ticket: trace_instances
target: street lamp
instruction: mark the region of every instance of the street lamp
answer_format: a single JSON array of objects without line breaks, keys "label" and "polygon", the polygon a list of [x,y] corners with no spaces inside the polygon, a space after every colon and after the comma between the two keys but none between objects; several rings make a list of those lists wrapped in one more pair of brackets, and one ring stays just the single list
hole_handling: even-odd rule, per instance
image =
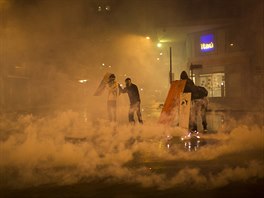
[{"label": "street lamp", "polygon": [[82,84],[87,82],[89,80],[85,79],[78,80],[79,83],[83,83]]},{"label": "street lamp", "polygon": [[170,69],[169,74],[170,84],[172,84],[173,79],[172,66],[172,47],[168,48],[170,49]]},{"label": "street lamp", "polygon": [[[169,80],[170,84],[171,84],[173,80],[172,65],[172,47],[169,47],[169,56],[170,60],[169,71]],[[160,41],[158,44],[157,42],[157,47],[160,48],[162,47],[162,43]],[[163,55],[161,51],[160,55]]]}]

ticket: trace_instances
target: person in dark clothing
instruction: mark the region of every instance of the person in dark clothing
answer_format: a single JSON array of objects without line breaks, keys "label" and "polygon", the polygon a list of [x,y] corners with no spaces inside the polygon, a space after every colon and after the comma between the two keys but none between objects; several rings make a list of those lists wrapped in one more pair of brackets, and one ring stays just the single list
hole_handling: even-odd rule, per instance
[{"label": "person in dark clothing", "polygon": [[134,124],[135,123],[134,114],[136,112],[138,119],[139,123],[143,124],[143,122],[140,108],[140,104],[141,102],[139,93],[138,89],[136,85],[132,83],[130,78],[127,78],[125,81],[126,86],[123,90],[122,87],[120,91],[122,93],[128,93],[129,98],[130,102],[130,106],[128,118],[129,118],[129,122]]},{"label": "person in dark clothing", "polygon": [[202,121],[203,131],[204,133],[208,132],[207,125],[206,114],[209,101],[207,97],[205,97],[201,99],[201,104],[200,102],[201,108],[200,106],[201,114]]},{"label": "person in dark clothing", "polygon": [[181,80],[186,80],[186,84],[183,92],[186,93],[191,93],[191,103],[190,118],[190,122],[189,127],[192,132],[197,131],[197,117],[200,113],[202,119],[202,123],[204,132],[208,131],[207,130],[206,111],[207,111],[208,101],[207,97],[202,95],[201,94],[199,90],[199,86],[196,86],[193,81],[189,78],[186,72],[187,71],[183,71],[180,76]]},{"label": "person in dark clothing", "polygon": [[182,71],[181,76],[180,74],[180,79],[182,80],[186,80],[186,84],[183,92],[186,93],[191,93],[191,100],[193,100],[195,95],[195,85],[193,81],[194,80],[192,80],[189,78],[187,73],[185,72],[187,71]]}]

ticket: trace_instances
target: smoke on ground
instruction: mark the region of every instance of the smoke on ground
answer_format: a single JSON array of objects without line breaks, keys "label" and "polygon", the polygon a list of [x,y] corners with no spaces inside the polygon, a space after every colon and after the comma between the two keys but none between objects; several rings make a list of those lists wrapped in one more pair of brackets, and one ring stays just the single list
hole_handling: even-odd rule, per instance
[{"label": "smoke on ground", "polygon": [[[228,133],[218,133],[205,136],[204,139],[214,139],[216,143],[203,146],[195,152],[187,152],[183,149],[175,147],[172,153],[166,146],[166,140],[168,136],[181,137],[187,134],[184,130],[177,128],[172,128],[150,122],[143,125],[112,124],[105,120],[96,120],[86,119],[79,112],[68,111],[46,116],[39,116],[25,115],[12,120],[6,117],[1,117],[1,155],[0,168],[1,188],[21,188],[46,184],[64,185],[82,182],[91,182],[97,179],[105,179],[112,182],[138,183],[145,187],[157,187],[161,189],[192,184],[193,187],[215,188],[223,186],[233,182],[241,181],[245,182],[251,179],[263,178],[263,156],[261,157],[263,150],[263,128],[257,125],[240,125],[234,128]],[[157,171],[157,162],[163,162],[166,168],[166,162],[174,163],[174,169],[168,173]],[[236,156],[231,162],[227,156]],[[253,153],[253,158],[248,156]]]}]

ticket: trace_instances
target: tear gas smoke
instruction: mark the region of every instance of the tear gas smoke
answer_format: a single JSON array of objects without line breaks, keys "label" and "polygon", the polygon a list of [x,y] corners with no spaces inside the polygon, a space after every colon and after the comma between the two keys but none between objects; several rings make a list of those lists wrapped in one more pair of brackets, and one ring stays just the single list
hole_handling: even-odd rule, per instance
[{"label": "tear gas smoke", "polygon": [[[7,115],[0,115],[0,188],[22,188],[47,184],[65,185],[83,182],[91,182],[97,179],[105,179],[112,182],[136,183],[146,187],[171,188],[178,186],[185,186],[191,183],[193,187],[205,186],[207,188],[221,187],[232,182],[263,178],[263,125],[242,124],[229,125],[228,133],[213,134],[205,138],[212,139],[217,143],[205,145],[195,152],[187,152],[178,145],[168,151],[165,144],[168,135],[178,137],[185,135],[185,131],[178,128],[165,127],[148,121],[142,126],[131,126],[126,124],[128,105],[127,96],[120,96],[118,107],[119,125],[114,125],[106,121],[106,93],[101,97],[94,97],[93,94],[103,75],[107,72],[115,73],[118,81],[122,83],[128,75],[141,90],[142,104],[164,101],[168,85],[168,68],[157,62],[157,57],[160,53],[151,39],[145,39],[147,27],[142,21],[146,20],[146,16],[137,13],[145,13],[144,6],[128,7],[127,1],[120,1],[118,9],[111,8],[111,15],[98,11],[98,6],[92,1],[64,1],[58,0],[44,1],[0,0],[1,22],[0,34],[1,44],[0,54],[1,58],[0,71],[1,107],[8,111],[20,110],[38,112],[33,115],[23,115],[12,119]],[[169,173],[160,171],[156,162],[174,162],[175,168]],[[236,157],[237,163],[231,162],[227,156]],[[205,165],[214,163],[216,169]]]},{"label": "tear gas smoke", "polygon": [[[6,57],[1,62],[1,74],[8,79],[1,88],[4,93],[4,97],[1,101],[2,108],[8,110],[26,110],[34,108],[48,107],[54,109],[79,106],[75,104],[85,104],[90,108],[101,106],[103,99],[94,99],[92,96],[103,75],[107,72],[116,73],[118,83],[123,83],[126,77],[131,77],[133,82],[141,89],[143,102],[157,100],[163,100],[166,94],[162,94],[168,86],[167,69],[157,62],[156,57],[159,52],[152,40],[146,40],[143,34],[130,33],[131,24],[127,27],[127,22],[117,15],[124,13],[121,7],[117,10],[113,9],[111,16],[105,16],[97,12],[97,5],[90,1],[79,0],[77,4],[73,1],[64,2],[56,1],[4,1],[1,8],[3,12],[3,26],[1,30],[1,57]],[[139,17],[134,23],[138,25],[142,21]],[[85,84],[77,83],[81,79],[86,79]],[[120,6],[126,7],[123,1]],[[5,90],[13,90],[8,92]]]},{"label": "tear gas smoke", "polygon": [[[220,187],[233,182],[246,181],[255,178],[263,178],[263,159],[260,155],[263,151],[263,129],[258,126],[250,126],[242,125],[235,128],[229,134],[223,133],[213,134],[206,138],[216,139],[218,143],[204,146],[195,152],[187,152],[179,147],[170,152],[165,145],[167,135],[178,137],[183,136],[185,132],[177,128],[170,128],[155,124],[147,123],[143,126],[132,126],[123,124],[113,125],[103,120],[95,122],[85,120],[82,114],[70,111],[43,117],[37,117],[30,115],[21,116],[15,120],[11,120],[6,117],[1,117],[1,160],[0,165],[1,187],[21,188],[46,184],[54,184],[59,185],[74,184],[82,181],[91,182],[97,179],[106,179],[112,182],[138,183],[145,187],[172,188],[176,186],[184,186],[192,183],[194,188],[199,187],[211,188]],[[156,171],[155,162],[175,162],[175,169],[169,173],[160,173]],[[209,166],[203,171],[204,165],[213,161],[218,164],[216,171]],[[236,156],[232,162],[224,158],[229,155]],[[247,152],[254,156],[247,158]]]}]

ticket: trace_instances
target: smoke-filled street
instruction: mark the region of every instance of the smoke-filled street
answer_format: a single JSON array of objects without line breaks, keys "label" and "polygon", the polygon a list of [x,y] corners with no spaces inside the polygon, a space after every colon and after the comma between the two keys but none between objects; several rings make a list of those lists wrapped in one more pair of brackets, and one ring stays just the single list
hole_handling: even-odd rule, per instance
[{"label": "smoke-filled street", "polygon": [[230,196],[247,197],[253,195],[259,198],[263,191],[262,187],[263,181],[263,128],[255,124],[249,125],[240,123],[232,128],[228,133],[224,132],[205,135],[201,135],[197,148],[197,140],[183,140],[179,138],[187,134],[179,128],[168,128],[152,123],[147,123],[143,126],[132,127],[128,125],[111,126],[106,122],[93,123],[84,121],[79,113],[69,111],[55,114],[47,117],[21,116],[14,120],[6,120],[2,117],[1,137],[1,189],[4,196],[9,197],[144,197],[152,196],[157,197],[166,197],[177,196],[186,197],[200,195],[207,197]]},{"label": "smoke-filled street", "polygon": [[204,197],[208,198],[239,197],[263,197],[264,172],[263,73],[263,0],[257,0],[0,0],[0,194],[0,198],[59,197],[66,198],[85,197],[126,198],[169,197]]}]

